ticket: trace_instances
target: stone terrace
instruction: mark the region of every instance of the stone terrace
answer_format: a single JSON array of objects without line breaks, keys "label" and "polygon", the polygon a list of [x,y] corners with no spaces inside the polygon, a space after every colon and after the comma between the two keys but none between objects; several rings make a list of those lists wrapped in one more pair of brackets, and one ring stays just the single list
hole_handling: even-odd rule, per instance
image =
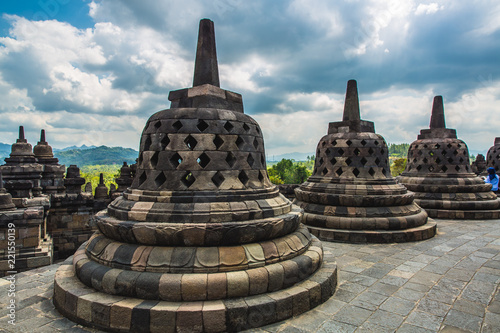
[{"label": "stone terrace", "polygon": [[[323,242],[324,249],[336,256],[339,273],[339,286],[334,296],[324,304],[298,317],[254,330],[252,332],[468,332],[498,332],[500,328],[500,296],[498,291],[500,279],[500,220],[478,221],[463,221],[438,220],[438,232],[436,237],[422,242],[391,244],[351,244]],[[7,323],[6,309],[8,281],[0,278],[0,332],[100,332],[77,325],[59,314],[52,304],[54,274],[59,266],[57,264],[17,274],[17,323],[15,327]]]}]

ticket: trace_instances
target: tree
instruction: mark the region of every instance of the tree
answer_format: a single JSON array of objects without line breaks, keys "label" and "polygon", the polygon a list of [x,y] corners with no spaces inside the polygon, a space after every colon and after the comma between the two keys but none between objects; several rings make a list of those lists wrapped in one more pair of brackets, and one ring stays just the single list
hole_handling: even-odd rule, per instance
[{"label": "tree", "polygon": [[311,171],[301,162],[296,162],[292,160],[288,159],[282,159],[282,160],[268,169],[268,174],[272,183],[277,184],[299,184],[304,182],[311,175]]},{"label": "tree", "polygon": [[398,176],[404,171],[406,167],[407,159],[405,158],[396,158],[390,167],[392,176],[394,177]]}]

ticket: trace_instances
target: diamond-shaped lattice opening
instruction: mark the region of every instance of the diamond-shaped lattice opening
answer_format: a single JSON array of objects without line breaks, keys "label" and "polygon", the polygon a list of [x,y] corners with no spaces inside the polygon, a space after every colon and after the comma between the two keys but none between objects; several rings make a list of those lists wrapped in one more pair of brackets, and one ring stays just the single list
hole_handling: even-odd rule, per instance
[{"label": "diamond-shaped lattice opening", "polygon": [[142,164],[143,160],[143,153],[141,152],[139,156],[138,163],[140,166]]},{"label": "diamond-shaped lattice opening", "polygon": [[149,150],[152,142],[151,137],[148,135],[146,138],[144,145],[144,149],[142,150],[146,151]]},{"label": "diamond-shaped lattice opening", "polygon": [[166,180],[166,178],[163,172],[160,172],[156,178],[155,179],[155,183],[157,187],[159,187],[164,184],[164,183]]},{"label": "diamond-shaped lattice opening", "polygon": [[352,141],[351,140],[347,140],[346,143],[349,147],[352,143]]},{"label": "diamond-shaped lattice opening", "polygon": [[444,173],[445,172],[449,169],[445,166],[442,166],[441,169]]},{"label": "diamond-shaped lattice opening", "polygon": [[413,158],[413,163],[416,163],[417,161],[416,157],[414,160]]},{"label": "diamond-shaped lattice opening", "polygon": [[222,183],[223,183],[225,179],[221,172],[217,171],[211,179],[211,181],[217,186],[215,187],[220,187]]},{"label": "diamond-shaped lattice opening", "polygon": [[188,135],[184,141],[186,145],[190,150],[194,150],[195,146],[196,148],[197,143],[196,139],[190,135]]},{"label": "diamond-shaped lattice opening", "polygon": [[353,173],[355,177],[359,177],[357,176],[361,173],[360,172],[357,168],[354,168]]},{"label": "diamond-shaped lattice opening", "polygon": [[451,165],[453,162],[453,158],[449,157],[451,158],[448,158],[448,161]]},{"label": "diamond-shaped lattice opening", "polygon": [[250,167],[252,167],[255,161],[254,162],[254,158],[253,158],[251,153],[250,153],[247,158],[247,163],[248,163]]},{"label": "diamond-shaped lattice opening", "polygon": [[263,154],[261,154],[261,166],[265,167],[263,166],[265,166],[265,159]]},{"label": "diamond-shaped lattice opening", "polygon": [[330,153],[330,151],[328,147],[325,152],[326,155],[329,155]]},{"label": "diamond-shaped lattice opening", "polygon": [[439,158],[435,158],[437,159],[435,160],[438,165],[441,161],[442,160],[438,157]]},{"label": "diamond-shaped lattice opening", "polygon": [[322,174],[325,175],[328,173],[327,167],[326,169],[325,167],[322,171]]},{"label": "diamond-shaped lattice opening", "polygon": [[224,128],[225,128],[227,132],[231,132],[234,127],[235,126],[230,123],[232,122],[226,121],[225,125],[224,123]]},{"label": "diamond-shaped lattice opening", "polygon": [[434,170],[434,165],[433,167],[432,165],[428,167],[429,172],[433,172]]},{"label": "diamond-shaped lattice opening", "polygon": [[367,143],[364,139],[360,142],[361,144],[361,145],[365,146]]},{"label": "diamond-shaped lattice opening", "polygon": [[434,152],[433,151],[429,151],[429,155],[432,156],[434,156]]},{"label": "diamond-shaped lattice opening", "polygon": [[226,160],[227,164],[231,167],[233,167],[237,160],[235,156],[230,152],[228,152],[228,153],[225,160]]},{"label": "diamond-shaped lattice opening", "polygon": [[263,177],[262,171],[259,171],[259,173],[258,178],[261,183],[264,179],[264,175]]},{"label": "diamond-shaped lattice opening", "polygon": [[455,149],[453,153],[455,156],[459,154],[460,153],[456,150]]},{"label": "diamond-shaped lattice opening", "polygon": [[170,143],[170,139],[169,139],[168,135],[165,135],[161,140],[162,149],[165,149],[168,145]]},{"label": "diamond-shaped lattice opening", "polygon": [[464,161],[465,160],[461,157],[459,160],[460,163],[463,163]]},{"label": "diamond-shaped lattice opening", "polygon": [[145,171],[143,171],[143,172],[139,178],[139,186],[141,185],[147,180],[147,176]]},{"label": "diamond-shaped lattice opening", "polygon": [[449,143],[447,146],[449,148],[453,147],[451,146],[453,145]]},{"label": "diamond-shaped lattice opening", "polygon": [[423,168],[422,167],[421,165],[418,165],[416,169],[419,171]]},{"label": "diamond-shaped lattice opening", "polygon": [[261,133],[260,130],[259,126],[256,126],[256,131],[259,135]]},{"label": "diamond-shaped lattice opening", "polygon": [[375,160],[375,164],[378,165],[380,164],[380,159],[377,157]]},{"label": "diamond-shaped lattice opening", "polygon": [[382,170],[383,175],[386,176],[387,175],[387,171],[384,167]]},{"label": "diamond-shaped lattice opening", "polygon": [[426,157],[425,159],[424,157],[423,162],[427,164],[428,163],[428,159]]},{"label": "diamond-shaped lattice opening", "polygon": [[249,178],[245,172],[246,171],[241,171],[238,176],[238,178],[243,185],[246,185],[249,179]]},{"label": "diamond-shaped lattice opening", "polygon": [[154,125],[155,128],[158,129],[161,127],[161,121],[157,121]]},{"label": "diamond-shaped lattice opening", "polygon": [[435,149],[439,149],[441,146],[438,144],[437,143],[434,147]]},{"label": "diamond-shaped lattice opening", "polygon": [[337,162],[336,158],[334,156],[330,161],[332,165],[335,165]]},{"label": "diamond-shaped lattice opening", "polygon": [[218,135],[216,135],[213,141],[214,145],[215,143],[216,149],[218,149],[222,146],[224,142],[222,138]]},{"label": "diamond-shaped lattice opening", "polygon": [[369,148],[368,152],[371,156],[374,152],[375,151],[371,148]]},{"label": "diamond-shaped lattice opening", "polygon": [[176,168],[181,164],[183,160],[181,156],[177,153],[176,153],[169,159],[172,165]]},{"label": "diamond-shaped lattice opening", "polygon": [[338,151],[339,155],[343,155],[344,154],[344,150],[341,148],[340,147]]},{"label": "diamond-shaped lattice opening", "polygon": [[324,147],[326,144],[326,142],[324,141],[322,141],[321,145]]},{"label": "diamond-shaped lattice opening", "polygon": [[373,177],[375,173],[375,170],[374,169],[370,167],[368,171],[369,174]]},{"label": "diamond-shaped lattice opening", "polygon": [[319,161],[319,163],[321,166],[324,162],[323,158],[321,157]]},{"label": "diamond-shaped lattice opening", "polygon": [[254,138],[253,143],[254,148],[257,149],[259,145],[257,138]]},{"label": "diamond-shaped lattice opening", "polygon": [[456,165],[458,166],[455,166],[455,169],[457,172],[460,171],[460,166]]},{"label": "diamond-shaped lattice opening", "polygon": [[374,142],[375,145],[379,145],[379,143],[376,139]]},{"label": "diamond-shaped lattice opening", "polygon": [[367,161],[368,162],[366,158],[364,156],[360,161],[363,166],[366,165]]},{"label": "diamond-shaped lattice opening", "polygon": [[350,165],[352,162],[353,161],[349,158],[348,157],[345,161],[348,166],[350,166]]},{"label": "diamond-shaped lattice opening", "polygon": [[416,153],[420,156],[423,154],[421,150],[420,150]]},{"label": "diamond-shaped lattice opening", "polygon": [[173,128],[177,131],[179,131],[183,126],[181,122],[180,121],[176,121],[176,122],[172,124]]},{"label": "diamond-shaped lattice opening", "polygon": [[446,150],[442,150],[441,154],[444,156],[446,156],[447,152]]},{"label": "diamond-shaped lattice opening", "polygon": [[462,146],[459,142],[457,145],[458,148],[461,148]]},{"label": "diamond-shaped lattice opening", "polygon": [[343,172],[342,168],[340,168],[336,170],[336,174],[339,176],[340,176],[344,173]]},{"label": "diamond-shaped lattice opening", "polygon": [[381,149],[380,152],[382,155],[385,154],[385,150],[383,149]]},{"label": "diamond-shaped lattice opening", "polygon": [[199,132],[204,132],[209,126],[204,120],[199,120],[196,127],[201,131]]},{"label": "diamond-shaped lattice opening", "polygon": [[153,168],[156,168],[158,162],[159,152],[156,152],[152,155],[151,160],[151,164]]},{"label": "diamond-shaped lattice opening", "polygon": [[357,157],[358,155],[359,157],[360,151],[357,147],[354,151],[354,153]]},{"label": "diamond-shaped lattice opening", "polygon": [[416,145],[415,144],[414,149],[417,149],[418,147],[418,145]]},{"label": "diamond-shaped lattice opening", "polygon": [[208,164],[210,162],[210,158],[204,153],[203,153],[198,157],[197,162],[202,168],[205,168]]},{"label": "diamond-shaped lattice opening", "polygon": [[187,172],[181,179],[181,181],[185,186],[189,188],[195,181],[196,179],[192,173],[191,172]]},{"label": "diamond-shaped lattice opening", "polygon": [[246,133],[247,132],[251,129],[250,128],[245,122],[243,125],[243,128]]},{"label": "diamond-shaped lattice opening", "polygon": [[336,146],[337,145],[337,141],[335,139],[333,140],[332,140],[331,144],[332,146]]},{"label": "diamond-shaped lattice opening", "polygon": [[240,151],[243,147],[245,143],[245,141],[239,136],[238,136],[235,142],[239,150],[240,148]]}]

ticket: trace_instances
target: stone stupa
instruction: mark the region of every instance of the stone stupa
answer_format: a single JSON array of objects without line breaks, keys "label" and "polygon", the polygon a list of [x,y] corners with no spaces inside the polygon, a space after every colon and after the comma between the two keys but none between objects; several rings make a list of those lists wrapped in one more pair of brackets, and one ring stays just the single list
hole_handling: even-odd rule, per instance
[{"label": "stone stupa", "polygon": [[457,138],[456,130],[446,128],[442,96],[434,96],[430,125],[430,129],[422,129],[417,139],[409,147],[407,164],[405,170],[398,179],[403,184],[411,191],[415,193],[415,201],[428,212],[430,217],[450,219],[496,219],[500,217],[500,200],[491,190],[491,185],[487,184],[473,173],[470,165],[468,148],[465,142]]},{"label": "stone stupa", "polygon": [[65,191],[64,181],[65,165],[60,165],[57,158],[54,157],[52,148],[45,139],[45,130],[42,128],[41,133],[40,140],[33,149],[33,152],[38,163],[44,165],[41,180],[41,185],[43,193],[48,194],[64,193]]},{"label": "stone stupa", "polygon": [[434,236],[436,232],[436,223],[428,220],[426,212],[414,203],[414,195],[391,176],[388,160],[388,147],[383,137],[375,133],[373,122],[360,119],[357,85],[355,80],[350,80],[347,85],[343,121],[330,123],[327,134],[318,143],[313,175],[295,191],[296,199],[295,203],[304,209],[304,221],[313,235],[327,241],[360,242],[402,242],[423,240]]},{"label": "stone stupa", "polygon": [[137,173],[131,186],[96,217],[99,231],[75,253],[73,260],[60,267],[55,276],[54,303],[59,311],[76,322],[110,331],[173,332],[216,332],[241,330],[265,325],[303,313],[325,301],[333,294],[336,286],[336,268],[331,254],[323,253],[321,243],[301,224],[302,210],[283,197],[267,177],[263,137],[259,125],[250,117],[244,114],[241,95],[219,88],[213,21],[204,18],[200,23],[193,87],[170,92],[171,108],[156,113],[149,118],[142,134]]},{"label": "stone stupa", "polygon": [[494,141],[494,146],[490,147],[487,153],[486,162],[486,168],[491,167],[495,168],[496,173],[499,174],[500,172],[500,137],[496,137]]}]

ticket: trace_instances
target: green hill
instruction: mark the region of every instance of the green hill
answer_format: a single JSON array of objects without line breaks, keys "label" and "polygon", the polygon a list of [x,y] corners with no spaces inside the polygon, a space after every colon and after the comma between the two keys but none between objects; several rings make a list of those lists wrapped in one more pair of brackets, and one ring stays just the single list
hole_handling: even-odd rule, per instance
[{"label": "green hill", "polygon": [[59,159],[59,163],[68,166],[72,164],[76,164],[80,167],[88,165],[102,165],[121,164],[125,161],[129,164],[133,164],[138,157],[139,153],[135,150],[130,148],[102,146],[88,149],[73,149],[55,152],[54,156]]}]

